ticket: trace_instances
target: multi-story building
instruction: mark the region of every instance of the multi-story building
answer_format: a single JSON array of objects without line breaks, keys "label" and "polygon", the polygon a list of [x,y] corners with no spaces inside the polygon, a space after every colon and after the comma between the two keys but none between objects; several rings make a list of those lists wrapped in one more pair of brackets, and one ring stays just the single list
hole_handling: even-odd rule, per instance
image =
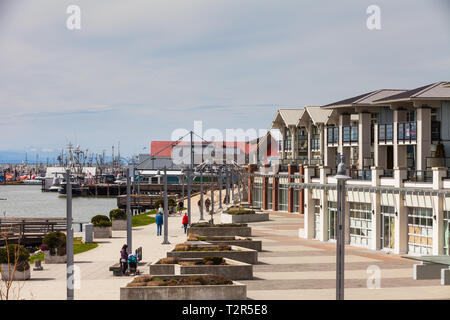
[{"label": "multi-story building", "polygon": [[337,154],[343,154],[351,180],[347,180],[346,199],[346,240],[348,244],[398,253],[448,255],[450,250],[450,169],[446,154],[450,156],[450,82],[439,82],[411,90],[382,89],[318,107],[306,107],[302,109],[279,109],[271,126],[281,131],[279,165],[249,166],[249,172],[256,174],[249,176],[249,201],[267,211],[284,211],[304,214],[304,228],[299,232],[302,237],[324,241],[335,241],[337,219],[336,180]]}]

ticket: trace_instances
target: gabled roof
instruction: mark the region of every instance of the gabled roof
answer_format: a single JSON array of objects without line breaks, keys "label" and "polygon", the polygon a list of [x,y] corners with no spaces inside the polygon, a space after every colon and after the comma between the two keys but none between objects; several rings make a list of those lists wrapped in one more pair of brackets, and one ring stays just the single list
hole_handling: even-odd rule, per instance
[{"label": "gabled roof", "polygon": [[279,109],[272,124],[272,128],[274,128],[274,124],[281,119],[284,123],[286,127],[291,126],[296,126],[297,123],[299,118],[303,115],[304,111],[304,109]]},{"label": "gabled roof", "polygon": [[399,101],[405,101],[425,99],[435,99],[450,100],[450,82],[437,82],[429,85],[419,87],[411,90],[402,92],[398,94],[379,99],[374,101],[376,103],[383,103]]},{"label": "gabled roof", "polygon": [[372,105],[374,101],[387,97],[401,93],[407,91],[400,89],[380,89],[374,91],[343,100],[339,101],[323,106],[323,107],[328,109],[333,108],[340,107],[344,107],[363,106]]},{"label": "gabled roof", "polygon": [[[305,111],[301,119],[304,119],[306,114],[309,116],[312,121],[314,125],[322,124],[326,124],[328,121],[330,117],[333,112],[333,110],[329,109],[325,109],[318,106],[310,106],[303,108],[306,110]],[[300,120],[300,118],[298,122],[299,124]]]}]

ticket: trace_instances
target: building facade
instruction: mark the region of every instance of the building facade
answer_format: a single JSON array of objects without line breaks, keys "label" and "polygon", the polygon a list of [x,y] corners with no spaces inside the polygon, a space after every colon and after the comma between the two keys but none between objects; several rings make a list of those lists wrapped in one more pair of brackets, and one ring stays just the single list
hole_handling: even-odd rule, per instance
[{"label": "building facade", "polygon": [[446,155],[450,155],[450,82],[440,82],[410,90],[381,89],[319,107],[306,107],[302,109],[279,109],[271,126],[280,130],[283,139],[279,142],[280,161],[269,165],[249,165],[249,201],[265,210],[290,212],[304,214],[304,227],[299,233],[302,237],[324,241],[335,241],[337,220],[336,180],[337,154],[344,155],[348,176],[346,198],[346,242],[352,245],[401,253],[428,255],[448,255],[450,238],[450,167]]}]

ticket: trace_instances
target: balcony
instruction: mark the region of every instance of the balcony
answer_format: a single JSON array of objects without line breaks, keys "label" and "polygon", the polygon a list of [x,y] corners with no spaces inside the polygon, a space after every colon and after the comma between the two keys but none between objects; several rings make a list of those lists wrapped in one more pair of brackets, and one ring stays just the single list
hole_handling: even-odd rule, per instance
[{"label": "balcony", "polygon": [[407,173],[407,177],[406,181],[411,182],[433,182],[433,171],[431,170],[408,170]]},{"label": "balcony", "polygon": [[358,143],[358,126],[343,126],[343,143],[352,143],[350,144]]},{"label": "balcony", "polygon": [[410,143],[414,143],[416,142],[417,134],[417,126],[415,121],[411,122],[407,122],[399,123],[397,125],[398,132],[397,130],[397,141],[400,143],[405,144]]},{"label": "balcony", "polygon": [[348,175],[354,180],[359,180],[370,181],[372,178],[372,171],[370,170],[358,170],[348,169]]},{"label": "balcony", "polygon": [[393,124],[378,124],[378,143],[381,144],[385,144],[392,143],[393,139]]},{"label": "balcony", "polygon": [[333,146],[338,144],[339,138],[339,128],[334,126],[332,127],[327,127],[327,143],[329,146]]}]

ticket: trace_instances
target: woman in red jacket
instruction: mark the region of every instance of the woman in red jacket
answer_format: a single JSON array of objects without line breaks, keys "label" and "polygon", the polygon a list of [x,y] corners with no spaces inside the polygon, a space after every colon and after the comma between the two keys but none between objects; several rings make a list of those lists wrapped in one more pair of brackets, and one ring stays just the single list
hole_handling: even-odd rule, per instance
[{"label": "woman in red jacket", "polygon": [[187,233],[187,229],[188,223],[189,223],[187,214],[185,212],[185,214],[182,219],[182,223],[184,228],[185,235]]}]

